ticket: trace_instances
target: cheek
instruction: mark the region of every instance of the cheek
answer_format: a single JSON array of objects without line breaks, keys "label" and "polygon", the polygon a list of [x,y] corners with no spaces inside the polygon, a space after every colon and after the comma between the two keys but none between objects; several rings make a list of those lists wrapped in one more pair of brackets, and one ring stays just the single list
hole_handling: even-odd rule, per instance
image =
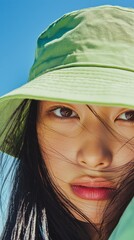
[{"label": "cheek", "polygon": [[132,145],[124,145],[126,146],[122,146],[117,150],[119,151],[115,152],[113,161],[113,165],[116,167],[118,167],[123,166],[123,165],[128,163],[134,160],[134,149]]},{"label": "cheek", "polygon": [[[45,135],[41,134],[43,135],[39,137],[40,139],[40,144],[42,148],[48,157],[60,159],[65,159],[70,160],[75,159],[75,156],[77,151],[75,141],[72,143],[69,138],[67,137],[62,136],[58,136],[58,134],[47,134]],[[72,148],[72,144],[73,144],[73,150]]]},{"label": "cheek", "polygon": [[76,159],[78,148],[78,144],[77,140],[73,139],[71,139],[55,132],[47,130],[43,131],[41,128],[37,128],[38,137],[39,143],[41,150],[42,155],[48,170],[51,176],[62,179],[66,178],[67,182],[76,170]]}]

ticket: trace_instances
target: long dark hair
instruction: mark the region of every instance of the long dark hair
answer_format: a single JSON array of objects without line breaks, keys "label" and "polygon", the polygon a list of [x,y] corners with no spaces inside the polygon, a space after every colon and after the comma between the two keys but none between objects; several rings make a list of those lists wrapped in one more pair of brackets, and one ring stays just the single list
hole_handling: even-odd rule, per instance
[{"label": "long dark hair", "polygon": [[[1,147],[2,150],[6,152],[13,153],[16,159],[12,165],[12,169],[14,169],[13,180],[13,186],[10,199],[7,220],[2,235],[2,240],[13,239],[11,240],[30,239],[35,240],[33,239],[72,240],[88,240],[92,239],[92,232],[95,232],[93,240],[97,239],[106,240],[108,238],[118,222],[124,210],[132,198],[134,194],[133,186],[134,178],[132,162],[125,166],[125,170],[120,187],[105,210],[103,219],[99,229],[78,209],[61,193],[52,180],[48,172],[43,159],[42,158],[38,141],[36,129],[37,107],[37,101],[32,100],[24,100],[12,116],[10,120],[10,131],[8,131]],[[75,211],[82,217],[84,221],[88,223],[88,230],[80,221],[76,220],[69,209],[73,209]],[[6,157],[1,153],[1,168],[3,172],[6,165]],[[1,192],[4,187],[8,174],[3,181]],[[127,188],[127,195],[124,194]],[[46,238],[42,237],[46,234]],[[9,159],[7,156],[7,163]]]}]

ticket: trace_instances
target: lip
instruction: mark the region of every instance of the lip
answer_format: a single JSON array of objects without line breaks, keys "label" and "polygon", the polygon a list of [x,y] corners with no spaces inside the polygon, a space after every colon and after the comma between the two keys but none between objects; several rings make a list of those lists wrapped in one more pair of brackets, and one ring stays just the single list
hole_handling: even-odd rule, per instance
[{"label": "lip", "polygon": [[106,200],[110,199],[113,195],[115,191],[115,188],[112,182],[105,180],[107,179],[101,178],[94,178],[91,180],[92,179],[88,180],[84,179],[76,180],[72,183],[71,184],[71,188],[73,193],[78,197],[82,199],[89,200]]}]

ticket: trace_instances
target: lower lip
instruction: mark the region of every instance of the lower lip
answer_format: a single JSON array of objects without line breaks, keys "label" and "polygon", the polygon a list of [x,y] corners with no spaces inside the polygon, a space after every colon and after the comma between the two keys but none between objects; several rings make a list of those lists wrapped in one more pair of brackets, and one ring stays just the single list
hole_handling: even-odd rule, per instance
[{"label": "lower lip", "polygon": [[114,193],[114,189],[110,188],[100,187],[89,187],[73,185],[72,187],[71,185],[72,190],[74,194],[82,199],[91,200],[106,200],[110,199],[113,195]]}]

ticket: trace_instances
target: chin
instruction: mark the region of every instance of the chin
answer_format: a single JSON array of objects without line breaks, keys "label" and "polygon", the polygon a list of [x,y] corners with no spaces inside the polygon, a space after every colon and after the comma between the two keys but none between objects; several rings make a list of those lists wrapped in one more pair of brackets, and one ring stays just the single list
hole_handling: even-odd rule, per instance
[{"label": "chin", "polygon": [[76,219],[82,222],[88,222],[88,220],[93,223],[93,224],[98,225],[100,224],[102,220],[103,213],[104,207],[102,210],[102,208],[95,211],[96,210],[92,211],[89,210],[88,214],[86,210],[86,212],[79,208],[81,212],[85,215],[86,219],[87,218],[89,219],[87,220],[83,217],[78,214],[78,213],[73,210],[71,210],[71,212]]}]

